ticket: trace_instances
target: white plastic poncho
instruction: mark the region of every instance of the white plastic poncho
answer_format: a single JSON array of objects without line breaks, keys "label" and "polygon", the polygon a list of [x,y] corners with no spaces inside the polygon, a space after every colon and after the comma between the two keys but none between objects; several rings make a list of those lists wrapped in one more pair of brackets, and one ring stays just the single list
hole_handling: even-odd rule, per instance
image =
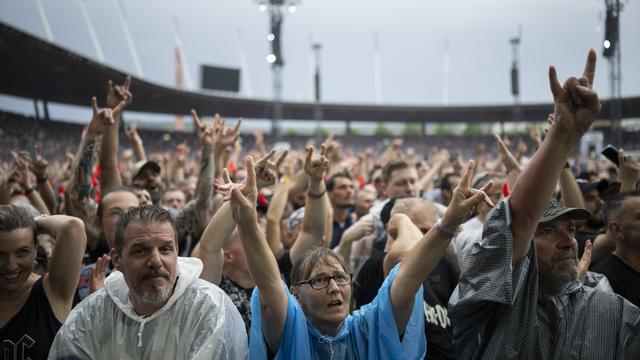
[{"label": "white plastic poncho", "polygon": [[177,273],[178,277],[174,292],[167,304],[150,316],[144,317],[137,315],[129,298],[129,290],[122,273],[116,270],[106,279],[104,288],[88,297],[72,311],[54,339],[48,359],[72,358],[87,359],[243,359],[247,357],[247,336],[242,318],[230,299],[219,287],[198,278],[203,268],[200,260],[193,258],[178,258]]}]

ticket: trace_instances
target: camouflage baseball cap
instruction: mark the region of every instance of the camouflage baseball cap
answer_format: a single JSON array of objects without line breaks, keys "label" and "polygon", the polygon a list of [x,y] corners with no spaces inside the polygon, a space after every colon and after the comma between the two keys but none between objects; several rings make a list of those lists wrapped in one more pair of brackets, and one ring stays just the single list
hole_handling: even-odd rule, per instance
[{"label": "camouflage baseball cap", "polygon": [[291,213],[288,219],[288,228],[289,232],[293,232],[295,226],[302,222],[304,218],[305,209],[306,208],[302,207]]},{"label": "camouflage baseball cap", "polygon": [[567,207],[563,204],[557,200],[553,199],[549,202],[547,207],[541,217],[538,223],[543,223],[551,221],[559,217],[564,215],[568,215],[569,219],[574,220],[585,220],[591,217],[592,215],[588,210],[581,208],[573,208]]}]

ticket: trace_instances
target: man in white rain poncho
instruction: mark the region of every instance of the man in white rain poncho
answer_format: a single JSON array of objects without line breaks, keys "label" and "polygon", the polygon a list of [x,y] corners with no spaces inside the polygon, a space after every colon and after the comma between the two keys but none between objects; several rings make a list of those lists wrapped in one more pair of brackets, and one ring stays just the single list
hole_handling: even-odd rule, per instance
[{"label": "man in white rain poncho", "polygon": [[193,258],[178,258],[176,229],[169,213],[162,209],[149,206],[140,206],[129,210],[120,216],[117,225],[113,261],[116,270],[106,279],[104,288],[88,297],[73,310],[56,336],[49,354],[49,359],[71,358],[94,359],[242,359],[247,357],[247,338],[243,321],[235,306],[221,289],[199,278],[202,267],[200,260]]}]

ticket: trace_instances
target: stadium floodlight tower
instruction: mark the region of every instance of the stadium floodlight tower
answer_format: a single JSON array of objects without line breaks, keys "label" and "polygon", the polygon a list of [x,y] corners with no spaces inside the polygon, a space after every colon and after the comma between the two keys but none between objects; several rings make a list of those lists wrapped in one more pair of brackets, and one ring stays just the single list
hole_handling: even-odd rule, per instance
[{"label": "stadium floodlight tower", "polygon": [[609,60],[610,70],[610,84],[611,88],[610,109],[611,126],[614,143],[620,144],[622,140],[621,127],[621,83],[622,79],[621,72],[621,57],[619,27],[620,14],[623,8],[619,0],[605,0],[606,9],[605,30],[605,36],[603,44],[603,56]]},{"label": "stadium floodlight tower", "polygon": [[267,39],[271,45],[271,51],[266,58],[267,62],[271,64],[272,68],[273,103],[272,124],[272,134],[277,138],[279,134],[279,128],[278,123],[282,116],[282,73],[284,65],[284,61],[281,49],[282,23],[286,13],[294,13],[299,0],[258,0],[259,10],[263,12],[269,12],[270,18],[270,30]]},{"label": "stadium floodlight tower", "polygon": [[[510,70],[511,78],[511,93],[514,99],[513,118],[514,122],[518,122],[520,119],[522,113],[521,108],[519,88],[519,47],[521,42],[522,32],[522,27],[520,23],[518,27],[518,32],[517,36],[510,38],[509,42],[511,46],[512,50],[512,65]],[[504,120],[501,123],[501,133],[504,134]]]}]

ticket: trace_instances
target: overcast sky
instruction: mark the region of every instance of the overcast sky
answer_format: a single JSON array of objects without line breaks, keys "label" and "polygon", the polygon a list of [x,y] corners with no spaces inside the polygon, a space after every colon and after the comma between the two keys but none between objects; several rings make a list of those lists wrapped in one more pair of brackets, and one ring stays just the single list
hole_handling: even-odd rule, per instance
[{"label": "overcast sky", "polygon": [[[603,39],[604,0],[468,0],[446,1],[404,0],[305,0],[299,3],[295,13],[287,14],[283,24],[284,84],[284,99],[296,101],[311,101],[313,97],[311,72],[312,60],[310,45],[312,40],[322,44],[322,99],[327,102],[376,103],[374,67],[374,33],[379,37],[381,97],[384,104],[442,105],[511,103],[509,70],[512,58],[509,38],[516,35],[519,23],[523,30],[520,51],[520,90],[523,103],[550,101],[547,74],[548,64],[555,64],[562,78],[581,72],[588,49],[594,47],[600,55],[595,86],[603,98],[609,97],[608,62],[601,56]],[[182,0],[122,0],[142,69],[147,80],[169,85],[174,85],[175,42],[171,18],[175,15],[180,29],[190,76],[198,87],[201,63],[243,69],[241,95],[262,98],[271,98],[271,70],[265,59],[269,51],[268,35],[269,25],[267,13],[258,11],[258,2],[250,0]],[[135,74],[135,69],[119,19],[117,0],[86,0],[89,15],[108,65]],[[42,0],[55,43],[89,57],[97,58],[81,9],[80,0]],[[621,22],[623,96],[640,95],[640,7],[637,1],[626,1]],[[0,0],[0,20],[44,38],[46,34],[35,0]],[[246,53],[246,67],[242,61],[241,52]],[[445,54],[446,42],[449,49],[447,63]],[[0,98],[0,107],[8,102]]]}]

